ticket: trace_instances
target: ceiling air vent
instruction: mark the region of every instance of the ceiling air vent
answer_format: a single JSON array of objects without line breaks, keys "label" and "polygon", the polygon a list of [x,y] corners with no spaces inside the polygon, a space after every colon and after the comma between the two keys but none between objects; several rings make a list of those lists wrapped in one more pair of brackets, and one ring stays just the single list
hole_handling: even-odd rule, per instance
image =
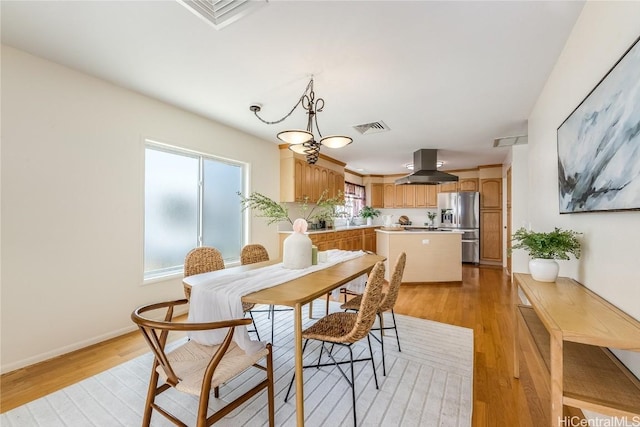
[{"label": "ceiling air vent", "polygon": [[267,4],[267,0],[176,0],[197,16],[201,18],[218,30],[236,21],[259,7]]},{"label": "ceiling air vent", "polygon": [[494,139],[493,147],[504,147],[516,145],[522,145],[528,143],[528,135],[518,135],[520,136],[515,136],[503,137]]},{"label": "ceiling air vent", "polygon": [[391,130],[384,122],[380,121],[373,122],[354,126],[352,127],[357,130],[360,134],[367,135],[377,133],[385,132]]}]

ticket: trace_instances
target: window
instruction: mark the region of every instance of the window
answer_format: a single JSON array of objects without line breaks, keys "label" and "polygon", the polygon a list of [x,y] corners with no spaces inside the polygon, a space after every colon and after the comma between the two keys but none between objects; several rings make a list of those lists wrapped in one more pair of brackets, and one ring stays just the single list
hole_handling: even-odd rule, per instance
[{"label": "window", "polygon": [[345,182],[345,209],[350,217],[358,217],[360,212],[365,205],[366,202],[365,187],[363,186],[347,182]]},{"label": "window", "polygon": [[245,167],[242,163],[219,159],[214,157],[148,143],[145,149],[145,227],[144,250],[144,278],[148,279],[182,271],[185,255],[193,248],[199,246],[212,246],[220,250],[225,261],[237,261],[244,239],[244,217],[237,193],[243,190],[244,184]]}]

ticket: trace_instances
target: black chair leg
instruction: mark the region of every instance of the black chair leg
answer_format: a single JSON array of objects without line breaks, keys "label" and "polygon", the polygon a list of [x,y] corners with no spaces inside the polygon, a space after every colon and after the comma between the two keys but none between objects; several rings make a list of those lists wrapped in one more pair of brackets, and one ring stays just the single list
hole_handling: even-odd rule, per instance
[{"label": "black chair leg", "polygon": [[351,379],[352,397],[353,409],[353,413],[354,427],[357,426],[356,406],[355,387],[354,369],[353,362],[353,354],[351,346],[348,346],[349,351],[350,355],[350,359]]},{"label": "black chair leg", "polygon": [[274,341],[274,330],[275,312],[273,311],[273,307],[275,306],[270,306],[272,307],[271,316],[271,342],[273,345]]},{"label": "black chair leg", "polygon": [[379,312],[378,314],[381,327],[380,332],[381,336],[380,337],[382,356],[383,376],[386,376],[386,366],[385,360],[384,339],[384,330],[382,329],[383,321],[382,316],[383,318],[383,313]]},{"label": "black chair leg", "polygon": [[255,320],[251,311],[249,311],[249,314],[252,320],[253,325],[254,327],[254,331],[256,334],[258,341],[260,341],[260,337],[257,326],[255,322]]},{"label": "black chair leg", "polygon": [[[367,336],[368,344],[369,348],[372,366],[374,377],[376,388],[377,389],[379,389],[376,370],[373,355],[371,343],[369,334]],[[384,354],[383,356],[383,362],[384,360]],[[383,368],[384,366],[384,361],[383,363]]]},{"label": "black chair leg", "polygon": [[[295,371],[294,369],[294,373],[290,382],[286,395],[284,399],[284,402],[287,402],[291,389],[295,379]],[[306,339],[303,345],[302,353],[304,356],[304,352],[308,343],[308,339]]]},{"label": "black chair leg", "polygon": [[395,332],[397,340],[398,347],[398,351],[401,352],[400,344],[397,326],[395,317],[393,309],[391,311],[393,321],[393,325]]}]

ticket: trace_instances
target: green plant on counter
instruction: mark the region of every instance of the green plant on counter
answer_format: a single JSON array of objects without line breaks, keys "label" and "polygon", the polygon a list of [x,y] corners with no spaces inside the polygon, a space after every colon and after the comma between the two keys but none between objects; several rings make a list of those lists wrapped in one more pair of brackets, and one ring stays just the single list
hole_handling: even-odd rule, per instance
[{"label": "green plant on counter", "polygon": [[557,227],[551,232],[534,232],[523,227],[516,231],[513,235],[512,241],[517,243],[512,246],[511,250],[518,249],[525,249],[532,258],[569,260],[569,254],[573,254],[579,260],[581,253],[581,244],[577,237],[582,234],[571,230],[563,230]]},{"label": "green plant on counter", "polygon": [[[328,191],[324,190],[315,205],[311,206],[308,195],[297,202],[299,215],[296,217],[301,217],[309,223],[315,221],[330,220],[335,217],[343,216],[344,212],[339,211],[339,207],[344,205],[344,200],[343,193],[339,192],[338,196],[331,198],[326,197]],[[277,202],[270,198],[260,193],[256,192],[251,193],[248,197],[244,197],[241,192],[237,192],[241,199],[241,203],[244,211],[248,208],[255,212],[257,217],[262,217],[267,219],[267,225],[285,221],[293,225],[293,221],[289,215],[289,210],[285,204]]]},{"label": "green plant on counter", "polygon": [[369,206],[364,206],[360,212],[359,211],[359,216],[363,218],[372,218],[372,219],[380,215],[382,211],[373,208]]},{"label": "green plant on counter", "polygon": [[427,212],[427,215],[430,221],[433,223],[434,220],[437,216],[437,214],[433,212]]}]

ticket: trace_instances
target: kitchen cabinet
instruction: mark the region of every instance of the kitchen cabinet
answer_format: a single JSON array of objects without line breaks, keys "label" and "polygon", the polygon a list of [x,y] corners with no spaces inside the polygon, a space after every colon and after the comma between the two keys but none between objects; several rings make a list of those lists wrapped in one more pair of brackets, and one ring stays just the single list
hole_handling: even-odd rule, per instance
[{"label": "kitchen cabinet", "polygon": [[438,192],[442,193],[453,192],[457,192],[458,190],[458,182],[451,182],[449,183],[444,183],[438,184]]},{"label": "kitchen cabinet", "polygon": [[367,251],[373,252],[375,253],[377,249],[376,247],[377,245],[375,228],[365,228],[363,236],[363,245],[362,250]]},{"label": "kitchen cabinet", "polygon": [[395,190],[395,184],[384,184],[384,203],[383,201],[384,208],[393,208],[395,203],[395,199],[396,195]]},{"label": "kitchen cabinet", "polygon": [[[354,251],[357,250],[366,250],[375,252],[377,248],[376,236],[375,229],[378,227],[365,227],[357,229],[347,230],[311,232],[308,235],[311,240],[313,245],[317,246],[319,251],[323,251],[331,249],[338,249]],[[290,235],[290,232],[280,232],[280,253],[282,254],[283,241]]]},{"label": "kitchen cabinet", "polygon": [[502,217],[502,210],[480,210],[480,261],[498,262],[502,262],[502,229],[501,225]]},{"label": "kitchen cabinet", "polygon": [[437,208],[437,185],[414,185],[411,187],[415,187],[415,207]]},{"label": "kitchen cabinet", "polygon": [[343,174],[335,173],[335,179],[333,188],[330,187],[329,193],[330,193],[329,197],[337,197],[341,194],[344,195],[345,187],[345,179]]},{"label": "kitchen cabinet", "polygon": [[[437,186],[433,185],[406,185],[384,184],[372,184],[372,203],[377,200],[378,204],[372,207],[385,208],[415,208],[424,207],[437,208]],[[382,197],[381,203],[378,197]]]},{"label": "kitchen cabinet", "polygon": [[502,178],[489,178],[487,179],[481,179],[479,188],[481,196],[480,203],[480,261],[490,263],[502,263]]},{"label": "kitchen cabinet", "polygon": [[405,185],[394,185],[394,207],[398,208],[406,206],[405,205]]},{"label": "kitchen cabinet", "polygon": [[501,199],[502,191],[502,179],[500,178],[481,179],[480,182],[481,204],[480,207],[482,209],[502,209]]},{"label": "kitchen cabinet", "polygon": [[417,185],[402,185],[403,189],[404,200],[403,207],[411,208],[416,207],[416,189]]},{"label": "kitchen cabinet", "polygon": [[376,208],[384,208],[384,184],[379,183],[375,183],[371,185],[371,207]]},{"label": "kitchen cabinet", "polygon": [[462,179],[459,179],[458,184],[458,191],[478,191],[478,178],[466,178]]},{"label": "kitchen cabinet", "polygon": [[326,189],[327,190],[326,197],[330,198],[344,192],[344,174],[334,170],[321,166],[308,164],[305,160],[296,158],[290,158],[288,159],[283,159],[281,165],[281,201],[286,202],[293,202],[300,201],[307,197],[311,203],[315,203]]}]

